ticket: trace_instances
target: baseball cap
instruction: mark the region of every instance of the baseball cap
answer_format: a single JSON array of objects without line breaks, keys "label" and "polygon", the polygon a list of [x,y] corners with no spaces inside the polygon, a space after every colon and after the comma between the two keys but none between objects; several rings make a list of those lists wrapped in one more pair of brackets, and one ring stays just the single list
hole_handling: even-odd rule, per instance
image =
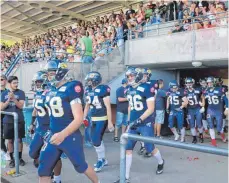
[{"label": "baseball cap", "polygon": [[5,79],[6,81],[7,79],[7,77],[3,74],[1,74],[1,78]]},{"label": "baseball cap", "polygon": [[126,84],[127,83],[127,79],[125,78],[123,79],[122,80],[122,84]]}]

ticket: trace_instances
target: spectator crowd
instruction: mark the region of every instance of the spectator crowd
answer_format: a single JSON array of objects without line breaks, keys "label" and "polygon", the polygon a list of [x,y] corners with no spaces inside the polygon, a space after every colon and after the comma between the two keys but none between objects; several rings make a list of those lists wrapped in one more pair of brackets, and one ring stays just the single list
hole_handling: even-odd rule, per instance
[{"label": "spectator crowd", "polygon": [[112,11],[111,15],[98,16],[91,21],[77,21],[74,25],[55,30],[50,28],[48,32],[40,35],[36,35],[32,38],[27,38],[9,48],[5,45],[1,45],[1,71],[5,72],[16,56],[19,52],[23,52],[22,59],[23,62],[31,62],[43,60],[47,60],[52,57],[55,57],[70,62],[80,61],[81,50],[80,45],[81,34],[82,30],[85,30],[88,37],[92,39],[93,47],[93,57],[94,59],[102,57],[110,53],[113,49],[118,48],[122,57],[121,64],[124,60],[124,42],[128,39],[134,39],[143,37],[144,26],[149,26],[153,24],[175,20],[179,20],[171,32],[174,33],[193,29],[199,29],[215,27],[221,25],[227,25],[228,20],[227,15],[227,3],[218,0],[214,1],[193,1],[184,0],[180,1],[171,1],[164,3],[164,1],[150,1],[145,4],[142,2],[138,3],[135,11],[130,4],[128,9],[125,13],[121,8],[119,12]]}]

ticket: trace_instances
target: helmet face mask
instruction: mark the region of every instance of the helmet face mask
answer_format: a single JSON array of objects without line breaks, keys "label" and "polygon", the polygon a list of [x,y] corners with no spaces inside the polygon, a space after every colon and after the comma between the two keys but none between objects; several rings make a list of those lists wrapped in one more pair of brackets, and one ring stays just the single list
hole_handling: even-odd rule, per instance
[{"label": "helmet face mask", "polygon": [[94,87],[98,86],[102,81],[102,78],[100,73],[99,72],[91,71],[93,72],[89,72],[86,77],[85,79],[86,83],[87,86]]},{"label": "helmet face mask", "polygon": [[141,69],[139,68],[129,68],[126,72],[126,77],[128,81],[128,84],[132,86],[135,86],[143,82],[143,74]]}]

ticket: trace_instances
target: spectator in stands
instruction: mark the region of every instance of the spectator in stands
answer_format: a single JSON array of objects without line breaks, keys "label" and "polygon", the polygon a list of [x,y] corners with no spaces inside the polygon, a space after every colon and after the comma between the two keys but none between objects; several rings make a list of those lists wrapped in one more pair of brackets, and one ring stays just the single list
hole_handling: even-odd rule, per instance
[{"label": "spectator in stands", "polygon": [[145,12],[145,20],[148,21],[149,21],[150,17],[153,15],[153,11],[151,7],[150,9],[150,4],[149,3],[147,4],[144,14]]},{"label": "spectator in stands", "polygon": [[124,133],[128,124],[127,125],[128,111],[128,101],[125,95],[125,91],[127,86],[127,79],[123,79],[122,82],[122,86],[117,89],[116,92],[116,101],[117,107],[116,120],[115,131],[114,140],[115,142],[119,142],[118,131],[121,126],[122,128],[122,133]]},{"label": "spectator in stands", "polygon": [[193,15],[194,19],[193,27],[195,30],[200,29],[203,27],[203,21],[202,14],[203,16],[202,11],[201,13],[199,7],[196,7]]},{"label": "spectator in stands", "polygon": [[170,21],[178,19],[178,14],[176,13],[178,10],[177,2],[175,1],[170,1],[167,5],[166,17],[166,21]]},{"label": "spectator in stands", "polygon": [[179,23],[178,21],[175,25],[175,29],[171,32],[174,33],[183,32],[184,31],[183,26],[179,24]]},{"label": "spectator in stands", "polygon": [[143,6],[143,5],[141,2],[138,6],[138,10],[136,16],[137,22],[138,24],[142,24],[143,25],[144,24],[145,16],[145,12]]},{"label": "spectator in stands", "polygon": [[82,37],[80,40],[81,50],[82,48],[81,56],[81,60],[84,64],[83,65],[83,73],[86,77],[86,75],[90,70],[91,65],[89,65],[93,63],[92,50],[93,52],[92,47],[92,39],[88,37],[86,37],[86,31],[82,29],[80,33],[81,33]]},{"label": "spectator in stands", "polygon": [[[1,114],[1,148],[2,154],[0,155],[5,156],[3,157],[7,160],[10,160],[10,158],[7,152],[7,149],[5,143],[5,139],[3,133],[3,120],[4,116],[5,115]],[[7,79],[5,75],[1,74],[1,95],[6,89],[6,87]]]},{"label": "spectator in stands", "polygon": [[116,18],[117,23],[116,30],[117,33],[116,36],[117,45],[121,56],[121,60],[119,64],[123,64],[124,62],[125,47],[124,40],[124,25],[122,20],[118,15]]},{"label": "spectator in stands", "polygon": [[[20,165],[23,166],[26,164],[22,158],[23,143],[21,139],[25,137],[25,123],[23,114],[22,110],[24,105],[25,99],[25,93],[21,90],[18,89],[18,78],[15,76],[11,76],[8,78],[9,88],[9,89],[5,91],[1,94],[1,102],[0,104],[1,110],[8,112],[16,112],[18,115],[18,138],[19,146],[19,157]],[[4,138],[8,140],[8,152],[9,150],[11,160],[9,165],[11,169],[12,168],[15,167],[15,162],[13,153],[14,151],[14,120],[13,116],[5,115],[3,119],[4,127],[3,126],[4,134]]]},{"label": "spectator in stands", "polygon": [[162,0],[160,5],[159,8],[159,12],[162,19],[165,19],[166,12],[167,6],[165,5],[163,0]]},{"label": "spectator in stands", "polygon": [[154,128],[154,132],[156,137],[161,137],[161,125],[164,124],[165,110],[166,95],[166,91],[162,89],[164,87],[164,83],[162,79],[159,79],[158,81],[159,87],[156,97],[155,107],[156,113],[155,123]]},{"label": "spectator in stands", "polygon": [[135,12],[136,11],[132,9],[132,5],[129,5],[129,8],[126,12],[126,20],[129,20],[130,18],[130,14],[134,14]]}]

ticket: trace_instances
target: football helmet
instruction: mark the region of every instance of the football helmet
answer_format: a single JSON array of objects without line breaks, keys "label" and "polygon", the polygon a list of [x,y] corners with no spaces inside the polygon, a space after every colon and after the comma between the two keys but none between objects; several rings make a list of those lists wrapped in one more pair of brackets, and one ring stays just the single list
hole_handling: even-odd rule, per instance
[{"label": "football helmet", "polygon": [[95,71],[91,71],[93,72],[89,72],[86,77],[85,80],[87,86],[95,87],[99,85],[102,81],[102,77],[100,73]]},{"label": "football helmet", "polygon": [[[143,76],[142,69],[140,68],[130,67],[132,68],[128,68],[126,72],[126,77],[128,81],[128,84],[133,86],[142,82],[143,78]],[[130,77],[131,76],[133,77]]]}]

